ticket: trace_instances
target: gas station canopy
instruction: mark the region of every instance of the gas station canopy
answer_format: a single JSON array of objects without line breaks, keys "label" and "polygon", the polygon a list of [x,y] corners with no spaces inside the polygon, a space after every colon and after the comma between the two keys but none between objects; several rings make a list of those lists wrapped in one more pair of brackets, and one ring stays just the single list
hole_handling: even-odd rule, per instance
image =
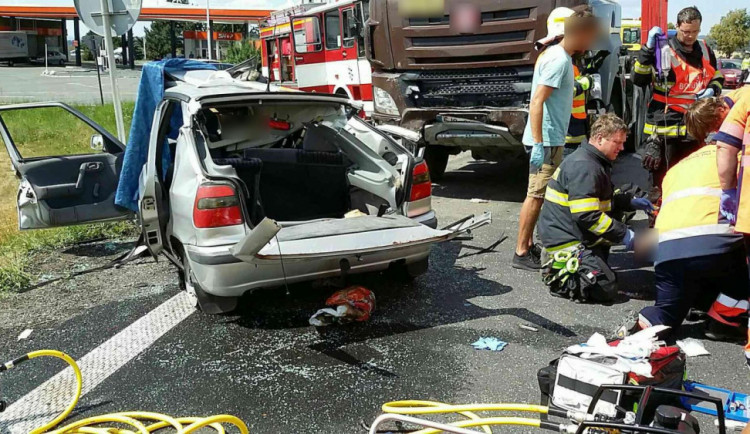
[{"label": "gas station canopy", "polygon": [[[206,0],[143,0],[143,5],[139,20],[173,20],[198,21],[206,19]],[[0,0],[0,16],[40,18],[73,18],[77,16],[72,0]],[[278,2],[259,0],[210,0],[210,15],[212,20],[221,21],[257,21],[265,18],[275,9],[269,9],[270,4]]]}]

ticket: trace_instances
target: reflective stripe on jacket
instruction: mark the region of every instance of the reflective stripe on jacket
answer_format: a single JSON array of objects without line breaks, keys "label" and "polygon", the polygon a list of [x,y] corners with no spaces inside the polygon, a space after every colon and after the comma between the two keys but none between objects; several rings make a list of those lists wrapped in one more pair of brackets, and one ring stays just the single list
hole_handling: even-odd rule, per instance
[{"label": "reflective stripe on jacket", "polygon": [[613,208],[614,190],[611,181],[611,162],[599,151],[590,144],[586,144],[567,157],[550,180],[546,191],[545,200],[540,216],[538,227],[540,237],[545,248],[549,251],[559,250],[571,245],[582,244],[589,247],[603,243],[615,244],[621,242],[625,234],[626,228],[624,224],[612,218],[610,214]]},{"label": "reflective stripe on jacket", "polygon": [[716,162],[716,146],[708,145],[696,151],[671,168],[667,173],[663,182],[663,202],[656,221],[656,228],[659,234],[659,245],[655,263],[685,258],[725,253],[742,246],[743,237],[735,233],[733,228],[726,219],[721,216],[719,209],[721,190]]}]

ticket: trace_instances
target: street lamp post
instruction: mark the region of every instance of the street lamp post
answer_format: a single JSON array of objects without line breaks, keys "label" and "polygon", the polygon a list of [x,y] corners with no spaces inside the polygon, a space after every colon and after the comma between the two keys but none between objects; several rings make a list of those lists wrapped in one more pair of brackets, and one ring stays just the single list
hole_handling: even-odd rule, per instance
[{"label": "street lamp post", "polygon": [[210,20],[210,0],[206,0],[206,6],[207,28],[207,34],[208,56],[208,60],[212,60],[212,32]]}]

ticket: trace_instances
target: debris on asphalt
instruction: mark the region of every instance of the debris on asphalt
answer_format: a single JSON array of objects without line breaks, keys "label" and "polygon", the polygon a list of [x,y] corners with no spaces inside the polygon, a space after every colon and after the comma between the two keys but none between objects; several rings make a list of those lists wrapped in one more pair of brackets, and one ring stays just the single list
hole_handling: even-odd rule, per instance
[{"label": "debris on asphalt", "polygon": [[19,341],[27,339],[29,337],[33,330],[31,329],[26,329],[20,333],[17,339],[17,341]]},{"label": "debris on asphalt", "polygon": [[363,216],[364,216],[368,215],[358,209],[355,209],[348,212],[344,215],[344,218],[351,218]]},{"label": "debris on asphalt", "polygon": [[522,329],[534,332],[538,332],[539,330],[540,329],[527,325],[523,324],[519,324],[519,327]]},{"label": "debris on asphalt", "polygon": [[471,203],[475,203],[482,204],[489,203],[490,201],[486,199],[474,198],[473,197],[470,201]]},{"label": "debris on asphalt", "polygon": [[508,343],[498,339],[494,337],[480,337],[480,339],[475,342],[471,344],[475,349],[479,350],[502,351],[506,347]]},{"label": "debris on asphalt", "polygon": [[309,320],[310,325],[318,327],[330,325],[336,323],[363,322],[369,320],[371,314],[375,307],[375,294],[371,291],[361,286],[353,286],[348,288],[338,291],[329,297],[326,301],[326,306],[330,307],[318,310]]},{"label": "debris on asphalt", "polygon": [[685,339],[676,341],[676,343],[688,357],[695,357],[705,355],[710,355],[710,353],[705,347],[702,341],[692,338],[687,338]]}]

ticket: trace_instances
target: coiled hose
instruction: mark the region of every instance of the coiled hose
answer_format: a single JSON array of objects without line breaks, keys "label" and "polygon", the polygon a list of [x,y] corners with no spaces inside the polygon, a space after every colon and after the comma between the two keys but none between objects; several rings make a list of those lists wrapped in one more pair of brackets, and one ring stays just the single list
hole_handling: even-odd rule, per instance
[{"label": "coiled hose", "polygon": [[[31,434],[41,434],[45,433],[64,434],[84,433],[89,434],[150,434],[166,428],[174,430],[179,434],[189,434],[205,427],[211,427],[219,434],[225,434],[224,424],[235,426],[241,434],[248,434],[249,430],[243,421],[232,415],[218,415],[206,417],[190,417],[174,418],[164,414],[139,411],[114,413],[91,417],[74,422],[60,428],[55,428],[67,418],[76,406],[81,396],[83,383],[81,372],[76,362],[68,355],[62,352],[54,350],[40,350],[31,352],[12,361],[0,366],[0,372],[11,369],[20,364],[38,357],[53,357],[63,360],[72,368],[76,381],[76,388],[74,396],[64,411],[51,421],[31,431]],[[135,430],[127,430],[103,425],[112,423],[131,427]]]},{"label": "coiled hose", "polygon": [[[498,404],[478,404],[456,405],[432,401],[410,400],[388,402],[382,406],[382,411],[388,414],[406,416],[457,413],[469,419],[450,423],[445,425],[457,428],[456,432],[464,432],[462,428],[479,427],[487,434],[492,434],[491,425],[510,425],[534,427],[556,431],[560,431],[562,425],[537,419],[516,417],[481,417],[473,412],[486,411],[509,411],[528,412],[542,414],[548,414],[559,417],[567,417],[571,416],[567,411],[537,405],[496,403]],[[432,434],[441,432],[446,430],[435,427],[421,430],[411,434]],[[374,433],[377,424],[387,419],[399,419],[386,417],[380,421],[376,421],[369,432]],[[406,418],[401,420],[417,423],[425,422],[410,418]]]}]

